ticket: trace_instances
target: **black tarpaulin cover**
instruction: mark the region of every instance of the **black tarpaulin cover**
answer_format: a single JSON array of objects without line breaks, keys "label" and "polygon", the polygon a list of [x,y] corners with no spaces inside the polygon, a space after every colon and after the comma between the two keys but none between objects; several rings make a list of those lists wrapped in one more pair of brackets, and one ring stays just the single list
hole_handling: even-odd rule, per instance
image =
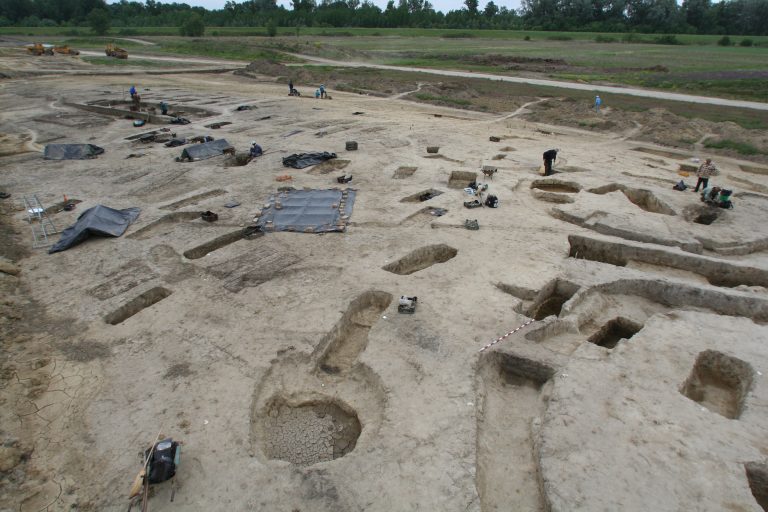
[{"label": "black tarpaulin cover", "polygon": [[302,169],[309,166],[315,165],[327,160],[336,158],[338,156],[334,153],[325,152],[319,153],[311,153],[293,154],[287,157],[284,157],[282,161],[284,166],[298,169]]},{"label": "black tarpaulin cover", "polygon": [[91,235],[119,237],[125,232],[128,227],[140,214],[140,208],[131,208],[119,210],[100,205],[85,210],[78,218],[75,224],[65,229],[62,233],[59,241],[49,250],[49,254],[66,250],[83,241]]},{"label": "black tarpaulin cover", "polygon": [[224,139],[220,139],[200,144],[196,144],[188,147],[183,150],[181,157],[182,160],[187,159],[193,161],[202,160],[217,156],[222,155],[225,149],[231,147],[229,143]]},{"label": "black tarpaulin cover", "polygon": [[104,149],[100,147],[90,144],[49,144],[45,146],[44,155],[44,159],[57,160],[62,160],[83,159],[94,158],[98,155],[104,153]]},{"label": "black tarpaulin cover", "polygon": [[256,224],[262,231],[289,231],[311,233],[331,232],[335,231],[340,232],[344,231],[351,215],[356,197],[356,189],[346,189],[306,190],[285,190],[270,196],[268,205],[263,209],[259,219]]}]

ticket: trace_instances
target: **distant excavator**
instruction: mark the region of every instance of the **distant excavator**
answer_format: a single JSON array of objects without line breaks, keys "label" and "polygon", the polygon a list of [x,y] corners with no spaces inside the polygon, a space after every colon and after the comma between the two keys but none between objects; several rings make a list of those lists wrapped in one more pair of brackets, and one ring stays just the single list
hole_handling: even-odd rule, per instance
[{"label": "distant excavator", "polygon": [[32,54],[36,56],[49,55],[54,55],[54,46],[52,45],[40,43],[35,43],[27,46],[27,50]]},{"label": "distant excavator", "polygon": [[128,59],[128,52],[124,49],[115,46],[115,45],[111,43],[107,45],[105,51],[106,56],[121,59]]},{"label": "distant excavator", "polygon": [[54,52],[58,54],[70,55],[75,56],[79,55],[81,53],[77,50],[71,48],[66,45],[62,45],[64,46],[57,46],[53,48]]},{"label": "distant excavator", "polygon": [[39,43],[35,43],[27,46],[28,51],[32,54],[36,56],[60,54],[77,56],[81,52],[70,48],[66,45],[60,46],[56,46],[49,44]]}]

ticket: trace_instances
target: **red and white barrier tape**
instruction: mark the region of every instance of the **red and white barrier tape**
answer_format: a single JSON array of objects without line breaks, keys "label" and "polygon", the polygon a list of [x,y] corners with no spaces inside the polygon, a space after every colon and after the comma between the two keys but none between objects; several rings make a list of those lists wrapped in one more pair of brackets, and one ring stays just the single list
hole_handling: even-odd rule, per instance
[{"label": "red and white barrier tape", "polygon": [[534,319],[530,319],[524,323],[513,330],[509,332],[489,343],[480,349],[479,352],[482,352],[496,344],[502,341],[511,335],[527,326],[535,321]]}]

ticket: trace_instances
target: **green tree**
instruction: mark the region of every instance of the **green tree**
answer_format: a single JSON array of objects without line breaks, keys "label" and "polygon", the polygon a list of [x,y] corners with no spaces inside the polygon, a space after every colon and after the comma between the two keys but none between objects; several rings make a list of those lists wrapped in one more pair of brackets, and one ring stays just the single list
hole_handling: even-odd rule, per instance
[{"label": "green tree", "polygon": [[478,10],[479,0],[464,0],[464,3],[466,7],[468,12],[473,16],[478,14]]},{"label": "green tree", "polygon": [[87,17],[88,24],[93,32],[97,35],[102,36],[108,33],[111,26],[111,19],[109,13],[104,9],[97,8],[92,10]]},{"label": "green tree", "polygon": [[202,17],[196,13],[192,13],[184,22],[180,28],[180,33],[182,36],[195,37],[200,37],[204,35],[205,27]]},{"label": "green tree", "polygon": [[269,37],[275,37],[277,33],[277,26],[275,21],[274,18],[270,18],[267,23],[266,26],[266,30]]},{"label": "green tree", "polygon": [[487,3],[485,8],[483,12],[484,16],[489,17],[487,18],[492,18],[498,14],[499,10],[495,4],[492,0]]}]

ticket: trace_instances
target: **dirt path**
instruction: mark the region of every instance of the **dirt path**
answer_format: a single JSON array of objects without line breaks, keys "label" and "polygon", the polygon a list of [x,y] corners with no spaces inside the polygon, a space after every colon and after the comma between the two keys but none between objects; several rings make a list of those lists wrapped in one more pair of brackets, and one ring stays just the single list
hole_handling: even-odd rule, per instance
[{"label": "dirt path", "polygon": [[477,78],[515,83],[522,83],[547,87],[556,87],[568,89],[635,96],[685,102],[761,110],[768,110],[768,103],[745,101],[665,92],[641,89],[587,84],[559,81],[507,76],[484,73],[425,68],[383,65],[369,63],[337,61],[299,54],[292,55],[301,58],[317,65],[329,65],[342,67],[366,67],[376,69],[412,72],[419,72],[437,75],[470,78]]}]

